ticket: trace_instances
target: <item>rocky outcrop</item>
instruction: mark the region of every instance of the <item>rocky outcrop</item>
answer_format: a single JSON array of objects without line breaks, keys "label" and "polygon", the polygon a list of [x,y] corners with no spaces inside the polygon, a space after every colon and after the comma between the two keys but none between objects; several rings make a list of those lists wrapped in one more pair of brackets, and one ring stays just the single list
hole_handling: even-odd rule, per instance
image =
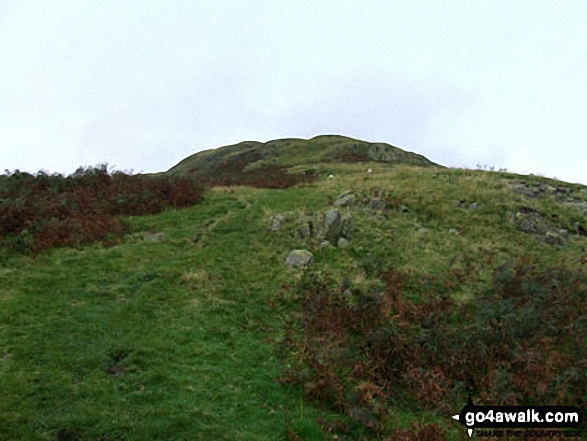
[{"label": "rocky outcrop", "polygon": [[545,215],[531,208],[526,207],[522,207],[519,211],[515,213],[513,221],[523,232],[535,235],[537,239],[549,244],[554,245],[562,246],[567,244],[569,231],[563,228],[555,221],[550,219]]},{"label": "rocky outcrop", "polygon": [[531,198],[548,198],[580,211],[583,215],[587,215],[587,193],[585,189],[577,190],[570,187],[549,185],[545,183],[531,183],[524,181],[513,181],[508,183],[511,189],[515,192]]},{"label": "rocky outcrop", "polygon": [[[294,234],[297,238],[305,241],[314,239],[320,241],[322,248],[327,242],[330,246],[341,247],[349,245],[353,235],[353,226],[352,211],[360,208],[374,212],[390,210],[389,196],[375,189],[372,197],[360,197],[352,190],[348,190],[340,194],[332,203],[334,207],[321,214],[305,213],[300,215],[297,220]],[[284,222],[284,214],[272,216],[270,223],[272,232],[278,230]],[[410,209],[405,205],[399,205],[396,210],[403,213]]]},{"label": "rocky outcrop", "polygon": [[394,163],[403,163],[424,166],[435,165],[423,156],[402,150],[396,147],[381,143],[370,144],[367,150],[367,158],[372,161],[378,161]]},{"label": "rocky outcrop", "polygon": [[[351,239],[353,229],[352,222],[352,215],[349,213],[342,214],[339,209],[329,209],[321,216],[305,213],[300,215],[295,223],[295,237],[304,241],[314,239],[322,241],[326,240],[331,244],[336,246],[339,238],[343,237],[347,240]],[[282,213],[274,215],[270,219],[270,231],[275,232],[282,228],[288,221],[291,217],[291,213]]]},{"label": "rocky outcrop", "polygon": [[526,182],[510,182],[509,184],[511,189],[515,192],[531,198],[538,198],[546,196],[547,185],[541,183],[535,186],[533,186]]}]

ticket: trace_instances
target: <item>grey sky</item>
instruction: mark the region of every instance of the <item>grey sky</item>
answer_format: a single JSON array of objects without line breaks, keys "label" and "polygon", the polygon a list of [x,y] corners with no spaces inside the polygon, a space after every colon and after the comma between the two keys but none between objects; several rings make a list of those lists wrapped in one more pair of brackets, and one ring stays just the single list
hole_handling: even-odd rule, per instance
[{"label": "grey sky", "polygon": [[321,134],[339,134],[375,142],[384,142],[421,154],[442,165],[475,167],[479,163],[586,184],[587,122],[587,4],[584,0],[544,1],[534,0],[392,1],[298,0],[294,2],[249,0],[150,1],[4,0],[0,1],[0,168],[70,173],[78,167],[106,162],[117,169],[151,172],[165,170],[196,151],[247,140],[265,141],[288,137],[308,138]]}]

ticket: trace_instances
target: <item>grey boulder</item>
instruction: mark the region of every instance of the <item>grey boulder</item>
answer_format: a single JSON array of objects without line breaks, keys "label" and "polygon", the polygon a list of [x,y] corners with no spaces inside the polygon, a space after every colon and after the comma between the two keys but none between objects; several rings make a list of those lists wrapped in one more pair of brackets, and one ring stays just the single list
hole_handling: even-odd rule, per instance
[{"label": "grey boulder", "polygon": [[387,208],[387,202],[382,199],[378,197],[370,198],[369,205],[372,210],[383,210]]},{"label": "grey boulder", "polygon": [[354,194],[350,190],[345,192],[338,196],[338,197],[334,203],[335,206],[341,207],[350,206],[354,204],[355,200]]},{"label": "grey boulder", "polygon": [[337,209],[331,209],[326,212],[324,216],[324,221],[325,239],[334,245],[336,245],[337,242],[342,233],[342,219],[340,211]]},{"label": "grey boulder", "polygon": [[293,250],[288,256],[286,260],[286,264],[287,264],[291,267],[307,267],[313,263],[313,257],[312,253],[306,250]]}]

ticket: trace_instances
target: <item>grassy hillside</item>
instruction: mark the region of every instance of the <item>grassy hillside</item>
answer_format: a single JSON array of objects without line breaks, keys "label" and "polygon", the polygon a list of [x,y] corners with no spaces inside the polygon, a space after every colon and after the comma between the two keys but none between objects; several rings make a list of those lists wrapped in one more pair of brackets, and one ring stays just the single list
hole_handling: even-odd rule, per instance
[{"label": "grassy hillside", "polygon": [[370,143],[346,137],[333,135],[322,135],[309,140],[297,139],[285,139],[275,140],[264,143],[250,141],[200,152],[186,158],[166,172],[172,175],[183,175],[194,174],[200,176],[210,176],[225,173],[245,172],[274,167],[287,167],[328,162],[337,162],[376,161],[399,164],[407,164],[423,166],[432,166],[437,165],[420,155],[402,150],[384,143]]},{"label": "grassy hillside", "polygon": [[[114,247],[98,244],[42,251],[36,258],[15,255],[1,260],[0,278],[0,440],[284,440],[467,439],[464,429],[449,418],[464,405],[469,391],[477,404],[580,404],[587,400],[587,280],[585,275],[587,187],[532,176],[376,162],[319,162],[327,153],[318,154],[312,167],[320,172],[316,180],[285,189],[263,189],[238,186],[209,188],[198,205],[127,219],[133,231]],[[319,235],[303,233],[308,219],[315,219],[315,227],[332,208],[353,219],[347,241],[328,246]],[[169,171],[173,174],[206,167],[206,157],[220,154],[225,162],[237,150],[241,156],[272,144],[245,143],[188,158]],[[289,253],[302,248],[314,254],[311,266],[292,268],[285,263]],[[290,151],[280,156],[280,164],[295,165],[289,173],[307,170]],[[269,153],[246,166],[253,168],[272,161]],[[341,204],[339,196],[350,189],[353,200]]]}]

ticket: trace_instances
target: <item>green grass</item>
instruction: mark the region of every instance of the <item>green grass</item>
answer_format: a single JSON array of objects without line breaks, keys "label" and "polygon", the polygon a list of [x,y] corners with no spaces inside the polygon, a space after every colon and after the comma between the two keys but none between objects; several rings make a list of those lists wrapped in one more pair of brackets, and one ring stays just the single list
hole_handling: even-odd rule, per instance
[{"label": "green grass", "polygon": [[[11,293],[10,297],[3,296],[1,318],[1,380],[3,392],[0,402],[2,439],[54,439],[61,429],[82,439],[114,439],[123,435],[129,439],[278,439],[285,436],[284,416],[279,406],[295,406],[300,397],[275,383],[281,369],[265,330],[275,328],[280,321],[269,311],[268,297],[277,290],[274,272],[263,270],[268,264],[277,268],[272,257],[255,238],[260,235],[260,210],[246,209],[237,199],[221,196],[195,208],[137,219],[137,227],[165,232],[168,239],[166,243],[151,243],[134,240],[114,248],[91,247],[79,250],[59,249],[33,260],[17,259],[2,272],[3,292]],[[189,242],[208,220],[217,221],[207,240],[215,245],[202,248]],[[195,270],[207,277],[194,278]],[[250,280],[250,274],[258,274],[257,280]]]},{"label": "green grass", "polygon": [[[315,250],[315,270],[325,269],[366,286],[376,285],[375,268],[394,268],[417,277],[426,274],[443,275],[456,266],[468,269],[472,281],[453,294],[470,301],[472,284],[488,284],[493,266],[526,254],[544,266],[564,259],[577,266],[587,240],[574,235],[564,249],[545,244],[518,230],[508,217],[521,205],[531,205],[546,212],[556,211],[564,223],[582,219],[573,209],[547,200],[530,200],[509,190],[506,180],[520,177],[503,173],[371,164],[375,173],[366,175],[367,164],[319,164],[337,177],[285,190],[263,190],[240,187],[209,190],[203,203],[194,207],[131,219],[135,231],[120,245],[108,249],[98,244],[77,249],[57,249],[42,253],[35,259],[17,256],[4,262],[0,270],[0,440],[53,440],[62,439],[107,440],[123,439],[286,440],[290,430],[304,440],[326,439],[316,418],[343,420],[353,428],[355,439],[369,434],[351,421],[304,400],[302,391],[278,383],[283,368],[277,353],[286,315],[296,306],[283,284],[295,286],[302,273],[283,264],[289,250],[306,246],[292,235],[295,227],[292,221],[275,233],[269,233],[269,216],[278,213],[324,212],[330,200],[347,189],[368,193],[375,187],[403,200],[409,212],[391,212],[387,217],[360,210],[353,211],[355,232],[349,248]],[[403,427],[413,420],[444,423],[458,440],[462,427],[430,414],[413,415],[396,408],[396,423]],[[162,231],[167,239],[159,244],[143,240],[142,234]],[[478,211],[455,207],[454,200],[478,201]],[[429,229],[427,234],[418,234],[416,224]],[[457,228],[460,234],[448,234],[450,228]]]}]

